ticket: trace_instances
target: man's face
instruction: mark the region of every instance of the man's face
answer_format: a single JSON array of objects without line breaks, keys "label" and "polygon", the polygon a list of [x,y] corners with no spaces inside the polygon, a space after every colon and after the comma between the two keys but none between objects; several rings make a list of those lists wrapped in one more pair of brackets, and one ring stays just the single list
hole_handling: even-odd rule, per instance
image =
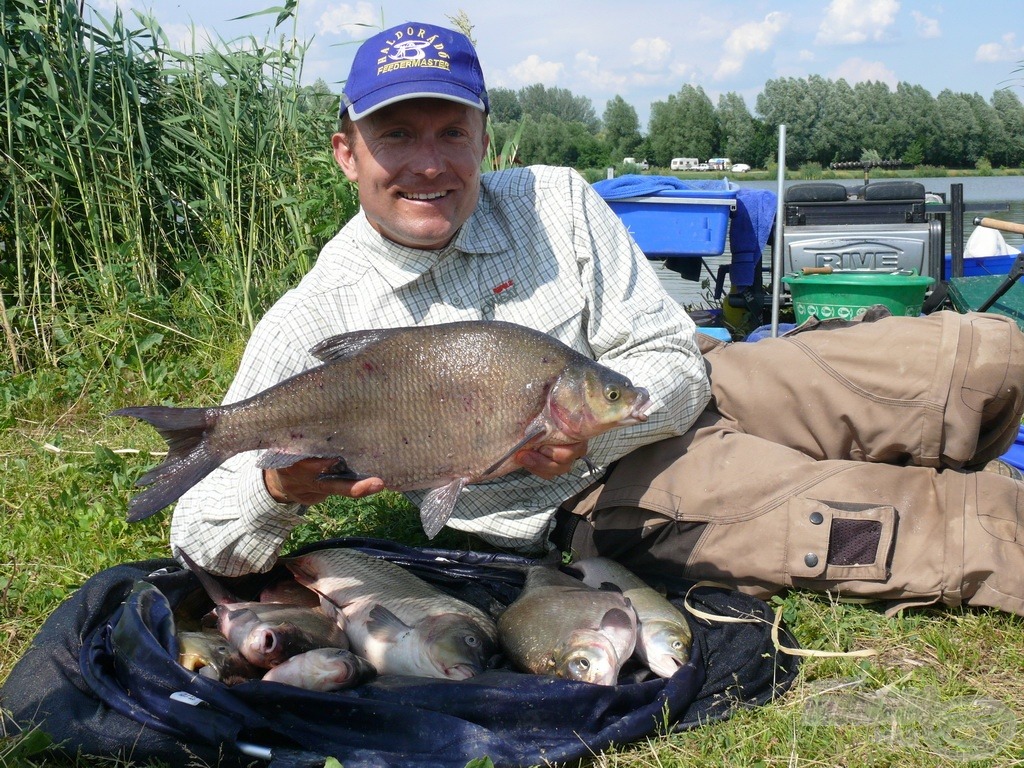
[{"label": "man's face", "polygon": [[360,203],[371,225],[385,237],[401,245],[422,249],[439,249],[447,245],[477,205],[480,182],[480,166],[488,143],[483,112],[474,108],[445,100],[424,98],[403,101],[381,109],[352,124],[351,137],[339,132],[332,139],[335,158],[349,179],[358,184]]}]

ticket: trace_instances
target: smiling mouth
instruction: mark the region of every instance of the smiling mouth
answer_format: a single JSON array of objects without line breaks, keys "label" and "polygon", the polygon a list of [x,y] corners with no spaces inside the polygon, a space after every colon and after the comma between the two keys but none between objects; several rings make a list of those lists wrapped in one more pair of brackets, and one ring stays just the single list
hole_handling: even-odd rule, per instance
[{"label": "smiling mouth", "polygon": [[440,192],[422,193],[410,193],[400,192],[399,194],[402,198],[411,200],[422,201],[428,201],[446,197],[448,193],[447,191],[438,191]]}]

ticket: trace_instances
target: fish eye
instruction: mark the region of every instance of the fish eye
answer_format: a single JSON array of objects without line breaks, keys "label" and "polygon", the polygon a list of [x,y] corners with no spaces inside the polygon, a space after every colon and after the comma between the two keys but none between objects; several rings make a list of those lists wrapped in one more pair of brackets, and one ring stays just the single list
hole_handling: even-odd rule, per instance
[{"label": "fish eye", "polygon": [[684,648],[684,644],[681,640],[677,639],[672,642],[671,646],[673,650],[680,650]]},{"label": "fish eye", "polygon": [[608,385],[605,389],[605,398],[609,401],[614,402],[620,399],[621,396],[621,392],[617,386],[613,385]]},{"label": "fish eye", "polygon": [[585,658],[580,658],[576,660],[576,665],[584,670],[588,670],[590,667],[590,663],[589,659]]},{"label": "fish eye", "polygon": [[480,639],[476,636],[471,634],[465,636],[464,641],[468,646],[474,648],[480,645]]}]

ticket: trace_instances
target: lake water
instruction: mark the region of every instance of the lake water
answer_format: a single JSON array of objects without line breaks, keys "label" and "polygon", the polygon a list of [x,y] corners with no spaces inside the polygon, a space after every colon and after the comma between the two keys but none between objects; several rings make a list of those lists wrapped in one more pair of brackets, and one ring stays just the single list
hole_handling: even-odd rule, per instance
[{"label": "lake water", "polygon": [[[908,179],[922,183],[928,192],[944,195],[948,202],[951,197],[951,184],[962,184],[965,205],[978,206],[992,205],[991,209],[965,211],[963,224],[964,242],[976,228],[973,223],[974,217],[983,216],[1024,224],[1024,176],[992,176],[988,177],[948,177]],[[674,272],[665,268],[662,262],[653,263],[661,281],[672,297],[687,307],[707,307],[719,305],[712,295],[719,266],[729,264],[731,260],[727,239],[725,252],[719,256],[705,257],[700,281],[686,280]],[[730,179],[742,187],[778,191],[778,181],[745,181],[740,177],[734,176]],[[1012,233],[1002,233],[1009,246],[1024,251],[1024,236]],[[766,283],[770,280],[772,252],[769,246],[765,249],[763,274]],[[946,254],[951,252],[951,227],[947,215],[946,232]],[[860,186],[856,180],[845,179],[839,181],[849,187]],[[785,188],[806,182],[802,180],[785,180]],[[727,277],[724,290],[729,290]],[[1009,210],[998,208],[1007,205]]]}]

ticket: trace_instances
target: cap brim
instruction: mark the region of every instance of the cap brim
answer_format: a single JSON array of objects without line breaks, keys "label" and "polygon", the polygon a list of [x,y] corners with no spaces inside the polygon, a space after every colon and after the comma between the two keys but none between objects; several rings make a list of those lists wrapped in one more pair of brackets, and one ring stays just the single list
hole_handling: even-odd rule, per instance
[{"label": "cap brim", "polygon": [[359,120],[384,107],[407,100],[420,98],[439,99],[460,103],[487,112],[487,107],[483,100],[468,90],[446,83],[440,83],[427,85],[418,81],[413,89],[406,84],[383,88],[348,104],[346,110],[351,120]]}]

